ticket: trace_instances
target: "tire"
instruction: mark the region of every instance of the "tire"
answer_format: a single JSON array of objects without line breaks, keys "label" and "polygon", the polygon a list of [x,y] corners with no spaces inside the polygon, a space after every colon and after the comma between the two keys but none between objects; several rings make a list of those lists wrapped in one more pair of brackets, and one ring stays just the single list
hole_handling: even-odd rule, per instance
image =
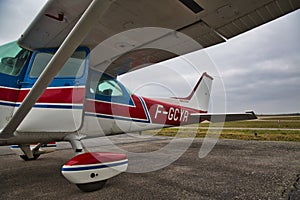
[{"label": "tire", "polygon": [[91,192],[102,189],[107,181],[108,180],[104,180],[96,182],[81,184],[76,184],[79,189],[84,192]]},{"label": "tire", "polygon": [[37,160],[39,158],[40,154],[36,154],[32,155],[35,156],[33,158],[29,158],[25,155],[20,155],[20,159],[21,158],[25,161]]}]

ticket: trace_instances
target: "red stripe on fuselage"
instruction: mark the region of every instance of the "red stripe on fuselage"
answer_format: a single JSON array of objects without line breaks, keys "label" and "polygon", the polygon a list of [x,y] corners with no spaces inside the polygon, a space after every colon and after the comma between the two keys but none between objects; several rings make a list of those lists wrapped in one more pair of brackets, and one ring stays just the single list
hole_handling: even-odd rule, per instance
[{"label": "red stripe on fuselage", "polygon": [[85,109],[86,112],[91,112],[91,113],[108,115],[115,116],[138,119],[147,120],[147,116],[145,112],[142,104],[140,100],[137,96],[133,95],[131,97],[135,105],[135,106],[128,105],[102,101],[87,99]]},{"label": "red stripe on fuselage", "polygon": [[81,154],[76,156],[70,160],[64,165],[69,166],[84,165],[88,165],[95,164],[104,163],[113,162],[127,159],[127,156],[124,154],[117,153],[103,152],[89,152],[87,153]]},{"label": "red stripe on fuselage", "polygon": [[18,97],[19,89],[5,88],[1,88],[0,86],[0,99],[1,101],[16,102]]},{"label": "red stripe on fuselage", "polygon": [[181,106],[180,105],[172,104],[161,101],[151,99],[147,98],[143,98],[146,104],[148,110],[151,117],[152,123],[161,124],[171,125],[176,126],[185,125],[183,124],[199,123],[199,119],[197,122],[194,117],[192,121],[192,119],[190,119],[190,114],[195,113],[206,113],[203,111],[199,110]]},{"label": "red stripe on fuselage", "polygon": [[151,119],[151,122],[155,124],[162,124],[176,126],[185,125],[183,124],[200,123],[195,117],[190,119],[190,114],[195,113],[206,113],[203,111],[199,110],[181,106],[180,105],[172,104],[148,98],[143,98],[146,107],[145,109],[140,99],[136,95],[131,95],[132,99],[135,105],[133,106],[102,101],[93,100],[91,99],[87,99],[85,109],[86,112],[105,115],[135,119],[147,120],[147,114],[144,112],[147,112]]},{"label": "red stripe on fuselage", "polygon": [[[43,94],[38,100],[37,103],[66,103],[70,104],[83,103],[85,94],[85,88],[47,88]],[[21,103],[25,98],[28,93],[29,93],[30,89],[22,89],[22,90],[10,88],[0,88],[0,100],[5,101]]]}]

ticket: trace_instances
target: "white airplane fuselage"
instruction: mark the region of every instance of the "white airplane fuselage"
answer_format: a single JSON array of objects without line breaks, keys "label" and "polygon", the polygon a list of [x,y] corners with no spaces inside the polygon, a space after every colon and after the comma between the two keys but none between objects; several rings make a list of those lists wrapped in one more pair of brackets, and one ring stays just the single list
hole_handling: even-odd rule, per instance
[{"label": "white airplane fuselage", "polygon": [[[207,112],[208,102],[212,79],[208,74],[204,73],[189,97],[160,100],[141,97],[130,93],[123,85],[114,78],[104,73],[88,67],[89,49],[84,47],[79,47],[67,62],[42,95],[14,133],[14,137],[4,140],[0,140],[0,145],[24,144],[39,143],[47,143],[53,141],[63,141],[71,135],[80,139],[147,130],[165,127],[174,126],[200,122],[189,116],[193,113],[203,113]],[[16,48],[15,55],[11,55],[7,57],[2,57],[0,69],[0,130],[4,128],[28,94],[45,67],[53,55],[56,49],[42,49],[31,52],[17,47],[15,42],[5,45],[1,48]],[[191,104],[193,96],[199,96],[199,105]]]}]

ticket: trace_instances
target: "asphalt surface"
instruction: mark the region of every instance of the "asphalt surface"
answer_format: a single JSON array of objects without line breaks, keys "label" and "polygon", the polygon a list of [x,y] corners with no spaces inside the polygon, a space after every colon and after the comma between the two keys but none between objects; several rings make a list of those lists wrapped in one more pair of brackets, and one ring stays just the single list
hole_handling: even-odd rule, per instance
[{"label": "asphalt surface", "polygon": [[[290,199],[300,199],[300,185],[299,181],[300,167],[300,143],[290,142],[268,142],[254,141],[220,140],[211,152],[205,157],[200,159],[198,155],[199,149],[204,140],[197,138],[179,159],[161,170],[145,173],[124,173],[109,180],[103,189],[95,192],[83,193],[74,185],[65,180],[60,172],[61,166],[74,155],[66,143],[58,144],[59,150],[53,153],[41,156],[39,160],[27,162],[23,161],[18,157],[11,154],[7,147],[0,147],[0,199],[121,199]],[[146,152],[159,150],[171,141],[165,138],[147,139],[134,138],[125,136],[116,136],[111,140],[121,148],[131,152]],[[110,145],[98,139],[86,144],[92,149],[99,145],[103,151],[110,150]],[[129,161],[129,166],[136,164]]]}]

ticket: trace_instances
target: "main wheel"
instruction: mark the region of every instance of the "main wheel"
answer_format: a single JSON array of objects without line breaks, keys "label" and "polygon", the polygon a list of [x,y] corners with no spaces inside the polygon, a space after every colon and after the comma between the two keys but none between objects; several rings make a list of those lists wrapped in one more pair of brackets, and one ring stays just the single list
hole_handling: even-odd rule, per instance
[{"label": "main wheel", "polygon": [[20,159],[21,158],[25,161],[29,161],[38,159],[40,155],[41,154],[34,154],[33,156],[35,157],[31,158],[27,158],[29,157],[25,155],[20,155]]},{"label": "main wheel", "polygon": [[108,180],[104,180],[96,182],[81,184],[76,184],[79,189],[84,192],[90,192],[102,189],[107,181]]}]

